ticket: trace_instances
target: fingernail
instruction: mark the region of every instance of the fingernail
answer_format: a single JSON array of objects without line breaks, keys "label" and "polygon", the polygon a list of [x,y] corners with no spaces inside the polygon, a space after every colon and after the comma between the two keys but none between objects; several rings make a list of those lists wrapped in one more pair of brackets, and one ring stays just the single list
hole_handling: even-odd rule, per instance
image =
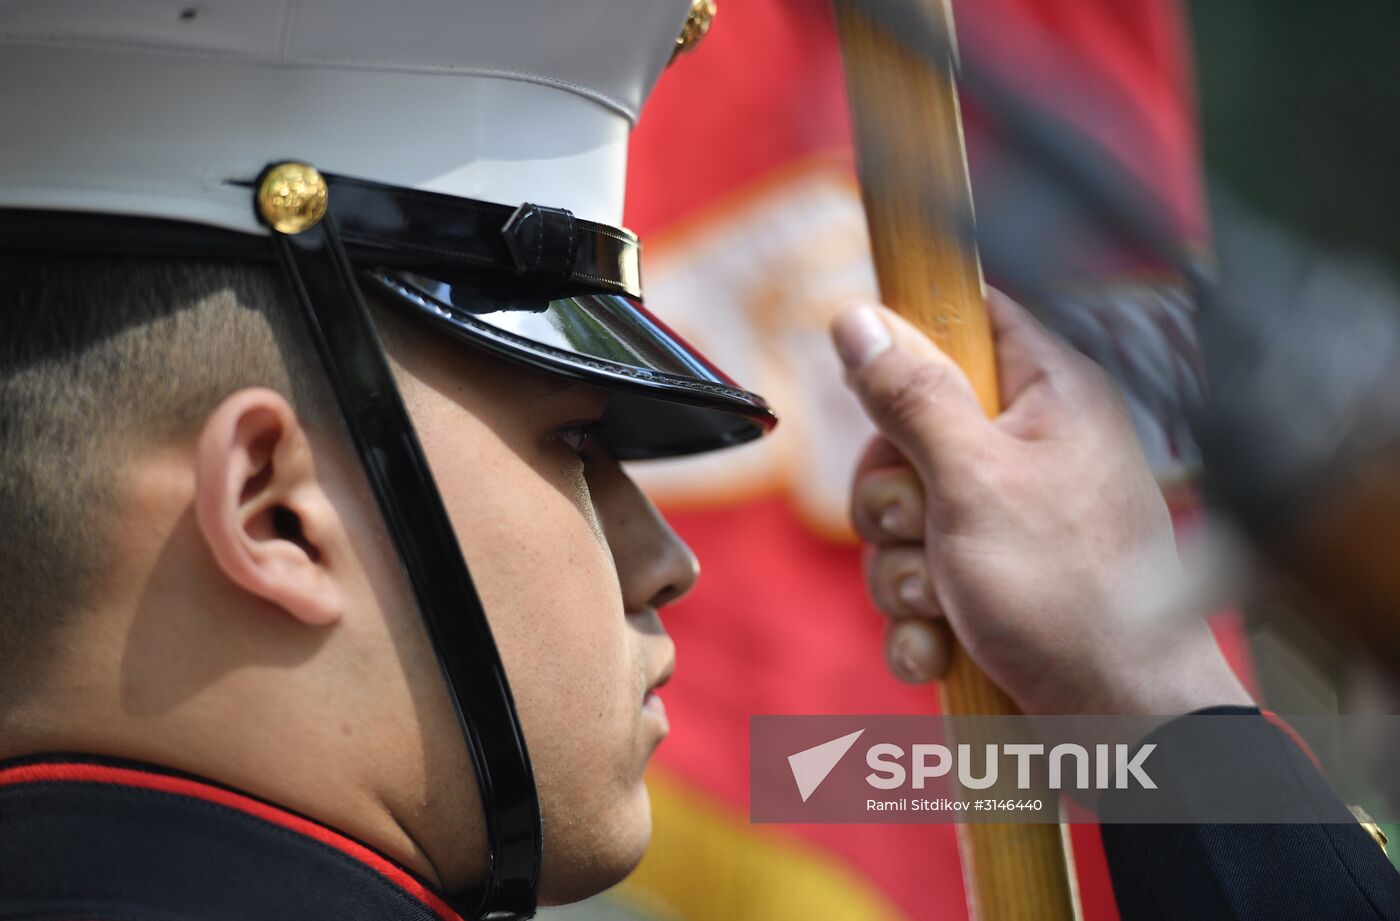
[{"label": "fingernail", "polygon": [[882,529],[893,536],[908,536],[912,530],[909,519],[902,505],[896,503],[886,508],[880,516],[879,523]]},{"label": "fingernail", "polygon": [[899,583],[897,591],[900,598],[905,604],[918,611],[923,611],[927,605],[927,598],[924,588],[923,581],[918,575],[911,575],[906,577]]},{"label": "fingernail", "polygon": [[890,332],[874,308],[866,305],[861,305],[846,310],[836,320],[833,330],[837,351],[845,365],[851,369],[860,369],[890,347],[892,343]]},{"label": "fingernail", "polygon": [[907,682],[920,683],[927,679],[922,666],[915,657],[908,641],[899,641],[893,651],[891,656],[893,664],[900,677]]}]

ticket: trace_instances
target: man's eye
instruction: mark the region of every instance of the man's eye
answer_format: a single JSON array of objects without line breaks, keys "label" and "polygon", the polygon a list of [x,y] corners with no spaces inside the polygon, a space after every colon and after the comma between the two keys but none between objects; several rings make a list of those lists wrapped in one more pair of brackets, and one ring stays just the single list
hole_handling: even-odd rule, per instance
[{"label": "man's eye", "polygon": [[574,453],[582,455],[587,447],[588,443],[598,424],[595,420],[584,423],[578,423],[560,428],[555,435],[557,439]]}]

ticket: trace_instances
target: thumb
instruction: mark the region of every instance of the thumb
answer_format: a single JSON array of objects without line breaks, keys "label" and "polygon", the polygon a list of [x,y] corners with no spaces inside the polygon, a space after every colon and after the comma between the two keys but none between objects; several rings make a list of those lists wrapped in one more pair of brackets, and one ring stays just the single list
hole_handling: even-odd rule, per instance
[{"label": "thumb", "polygon": [[846,370],[846,380],[879,430],[923,473],[932,474],[966,452],[973,443],[993,431],[967,378],[960,368],[924,334],[887,308],[859,304],[840,313],[831,326],[834,343]]}]

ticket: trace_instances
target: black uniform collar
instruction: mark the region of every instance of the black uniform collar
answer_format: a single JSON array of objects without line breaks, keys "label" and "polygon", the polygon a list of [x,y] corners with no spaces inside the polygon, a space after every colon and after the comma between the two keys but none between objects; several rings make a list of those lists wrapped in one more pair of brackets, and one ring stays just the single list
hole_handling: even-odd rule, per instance
[{"label": "black uniform collar", "polygon": [[63,756],[0,763],[0,919],[81,918],[96,921],[250,921],[464,921],[440,896],[407,870],[368,847],[319,823],[239,792],[198,778],[132,763]]}]

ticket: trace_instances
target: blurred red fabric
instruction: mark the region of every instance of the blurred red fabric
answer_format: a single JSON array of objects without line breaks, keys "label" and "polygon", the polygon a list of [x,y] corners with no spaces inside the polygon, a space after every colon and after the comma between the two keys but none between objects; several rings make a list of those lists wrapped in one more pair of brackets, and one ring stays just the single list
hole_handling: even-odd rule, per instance
[{"label": "blurred red fabric", "polygon": [[[762,495],[668,510],[672,522],[700,557],[705,574],[695,592],[665,615],[679,650],[679,671],[664,693],[674,733],[658,752],[661,767],[705,796],[748,812],[748,715],[782,713],[917,713],[937,710],[934,690],[901,685],[888,675],[882,656],[882,622],[865,595],[857,546],[814,532],[779,486]],[[714,28],[699,50],[667,70],[633,137],[627,215],[629,225],[672,259],[683,258],[687,227],[734,209],[754,187],[780,182],[792,165],[820,156],[849,171],[853,163],[843,80],[830,5],[819,0],[732,0],[721,2]],[[1196,149],[1191,79],[1182,15],[1175,0],[967,0],[956,4],[962,49],[1026,99],[1064,118],[1101,144],[1162,200],[1182,240],[1202,241],[1207,234]],[[953,828],[945,825],[793,826],[782,831],[825,850],[877,886],[909,919],[959,918],[966,912]],[[1073,835],[1086,919],[1103,921],[1117,917],[1096,826],[1075,826]],[[995,131],[975,134],[972,165],[997,156]],[[1227,636],[1238,659],[1243,646]]]}]

